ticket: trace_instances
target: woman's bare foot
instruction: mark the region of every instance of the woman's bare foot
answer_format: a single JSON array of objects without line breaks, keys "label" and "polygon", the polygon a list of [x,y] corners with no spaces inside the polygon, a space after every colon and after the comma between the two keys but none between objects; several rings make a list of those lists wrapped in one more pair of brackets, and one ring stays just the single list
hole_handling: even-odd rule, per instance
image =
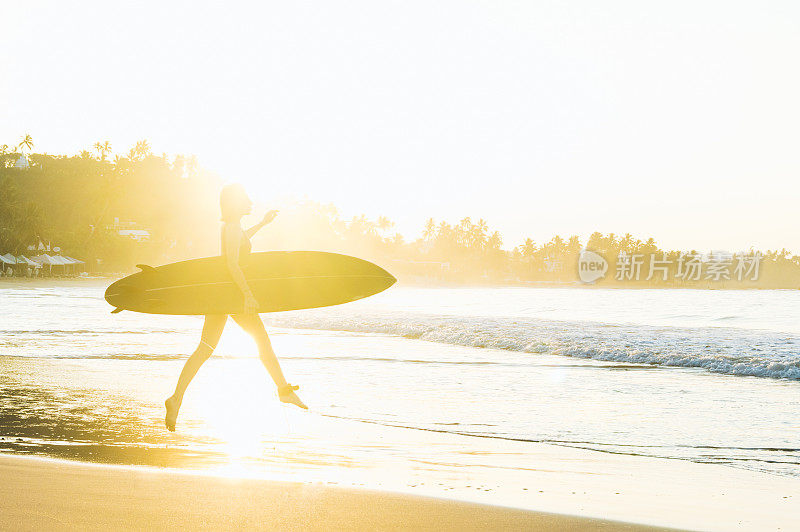
[{"label": "woman's bare foot", "polygon": [[166,427],[169,431],[175,431],[175,427],[177,418],[181,403],[173,395],[165,401],[166,411],[165,423]]},{"label": "woman's bare foot", "polygon": [[279,401],[286,403],[293,404],[303,409],[309,409],[300,399],[296,394],[295,390],[299,389],[299,386],[295,386],[287,384],[287,385],[278,388]]}]

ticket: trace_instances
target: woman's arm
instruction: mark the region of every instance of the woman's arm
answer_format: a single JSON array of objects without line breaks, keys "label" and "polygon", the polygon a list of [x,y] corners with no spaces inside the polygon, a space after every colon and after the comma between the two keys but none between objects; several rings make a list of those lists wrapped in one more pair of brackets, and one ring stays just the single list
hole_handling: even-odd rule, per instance
[{"label": "woman's arm", "polygon": [[256,233],[258,231],[273,220],[279,211],[277,210],[271,210],[265,214],[261,222],[248,229],[244,231],[244,235],[249,239],[253,237]]},{"label": "woman's arm", "polygon": [[258,304],[253,295],[239,264],[240,247],[243,234],[241,228],[233,224],[228,224],[225,228],[225,252],[227,260],[227,265],[230,272],[235,283],[242,293],[244,297],[244,301],[245,313],[256,313]]}]

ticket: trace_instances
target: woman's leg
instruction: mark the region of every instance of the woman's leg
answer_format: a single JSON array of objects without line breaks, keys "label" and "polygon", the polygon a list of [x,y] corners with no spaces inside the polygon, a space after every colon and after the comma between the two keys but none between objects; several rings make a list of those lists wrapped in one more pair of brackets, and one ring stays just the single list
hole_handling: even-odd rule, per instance
[{"label": "woman's leg", "polygon": [[[239,314],[231,316],[245,331],[253,337],[257,344],[260,358],[278,388],[286,390],[287,383],[262,321],[258,314]],[[279,395],[281,401],[294,404],[302,408],[308,408],[296,395],[294,391],[288,390]]]},{"label": "woman's leg", "polygon": [[206,315],[204,323],[200,343],[193,353],[185,363],[178,380],[174,394],[166,400],[167,414],[165,421],[167,427],[170,431],[175,431],[175,423],[185,391],[201,366],[212,354],[220,338],[227,320],[227,315]]}]

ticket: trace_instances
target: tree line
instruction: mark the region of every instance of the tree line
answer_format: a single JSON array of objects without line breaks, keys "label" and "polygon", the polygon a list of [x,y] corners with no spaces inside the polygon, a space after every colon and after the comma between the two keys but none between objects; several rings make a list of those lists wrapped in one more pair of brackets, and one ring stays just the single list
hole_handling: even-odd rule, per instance
[{"label": "tree line", "polygon": [[[201,168],[194,156],[154,154],[147,140],[137,142],[123,154],[113,155],[110,143],[103,140],[74,156],[33,153],[34,141],[28,134],[12,146],[0,144],[0,253],[26,254],[29,246],[49,243],[86,262],[91,271],[102,273],[131,271],[138,262],[157,264],[218,253],[220,177]],[[761,288],[800,288],[800,258],[783,249],[748,253],[759,257],[758,279],[710,278],[704,273],[697,278],[680,275],[682,266],[693,260],[709,268],[715,256],[693,250],[662,250],[653,238],[642,240],[630,235],[593,233],[585,243],[577,236],[556,236],[541,244],[529,238],[508,250],[501,235],[482,219],[464,218],[456,222],[428,219],[418,239],[406,240],[386,217],[371,219],[363,215],[347,219],[334,206],[304,199],[284,208],[269,230],[260,232],[254,243],[255,249],[319,249],[354,254],[383,265],[402,280],[451,284],[540,284],[569,285],[579,283],[579,264],[584,250],[591,250],[607,260],[608,272],[595,286]],[[643,274],[637,278],[616,274],[620,257],[630,257]],[[149,237],[135,241],[124,229],[147,230]],[[17,168],[16,162],[24,155],[29,167]],[[657,262],[659,275],[648,275]]]},{"label": "tree line", "polygon": [[[219,178],[199,168],[195,157],[155,155],[146,140],[137,142],[125,155],[110,157],[111,147],[108,142],[97,142],[93,148],[72,156],[30,152],[34,142],[26,135],[27,142],[10,148],[0,144],[0,253],[26,254],[29,246],[52,244],[86,262],[93,271],[120,271],[128,269],[131,261],[158,260],[202,251],[192,234],[216,226],[218,204],[214,197],[219,191]],[[146,229],[151,237],[140,242],[118,233],[123,228]],[[23,155],[28,167],[18,168],[16,163]],[[206,214],[214,211],[211,220]]]}]

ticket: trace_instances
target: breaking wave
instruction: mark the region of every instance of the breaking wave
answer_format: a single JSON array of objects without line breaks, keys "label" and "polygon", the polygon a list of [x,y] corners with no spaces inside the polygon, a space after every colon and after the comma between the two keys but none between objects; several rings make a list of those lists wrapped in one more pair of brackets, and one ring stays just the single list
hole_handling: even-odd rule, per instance
[{"label": "breaking wave", "polygon": [[272,318],[273,325],[293,328],[385,334],[420,340],[479,348],[488,348],[529,353],[558,355],[603,361],[700,369],[722,374],[780,379],[800,380],[800,337],[789,334],[767,331],[724,328],[690,328],[600,324],[592,322],[571,322],[524,318],[458,317],[431,315],[386,313],[380,314],[336,314],[330,311],[285,315]]}]

